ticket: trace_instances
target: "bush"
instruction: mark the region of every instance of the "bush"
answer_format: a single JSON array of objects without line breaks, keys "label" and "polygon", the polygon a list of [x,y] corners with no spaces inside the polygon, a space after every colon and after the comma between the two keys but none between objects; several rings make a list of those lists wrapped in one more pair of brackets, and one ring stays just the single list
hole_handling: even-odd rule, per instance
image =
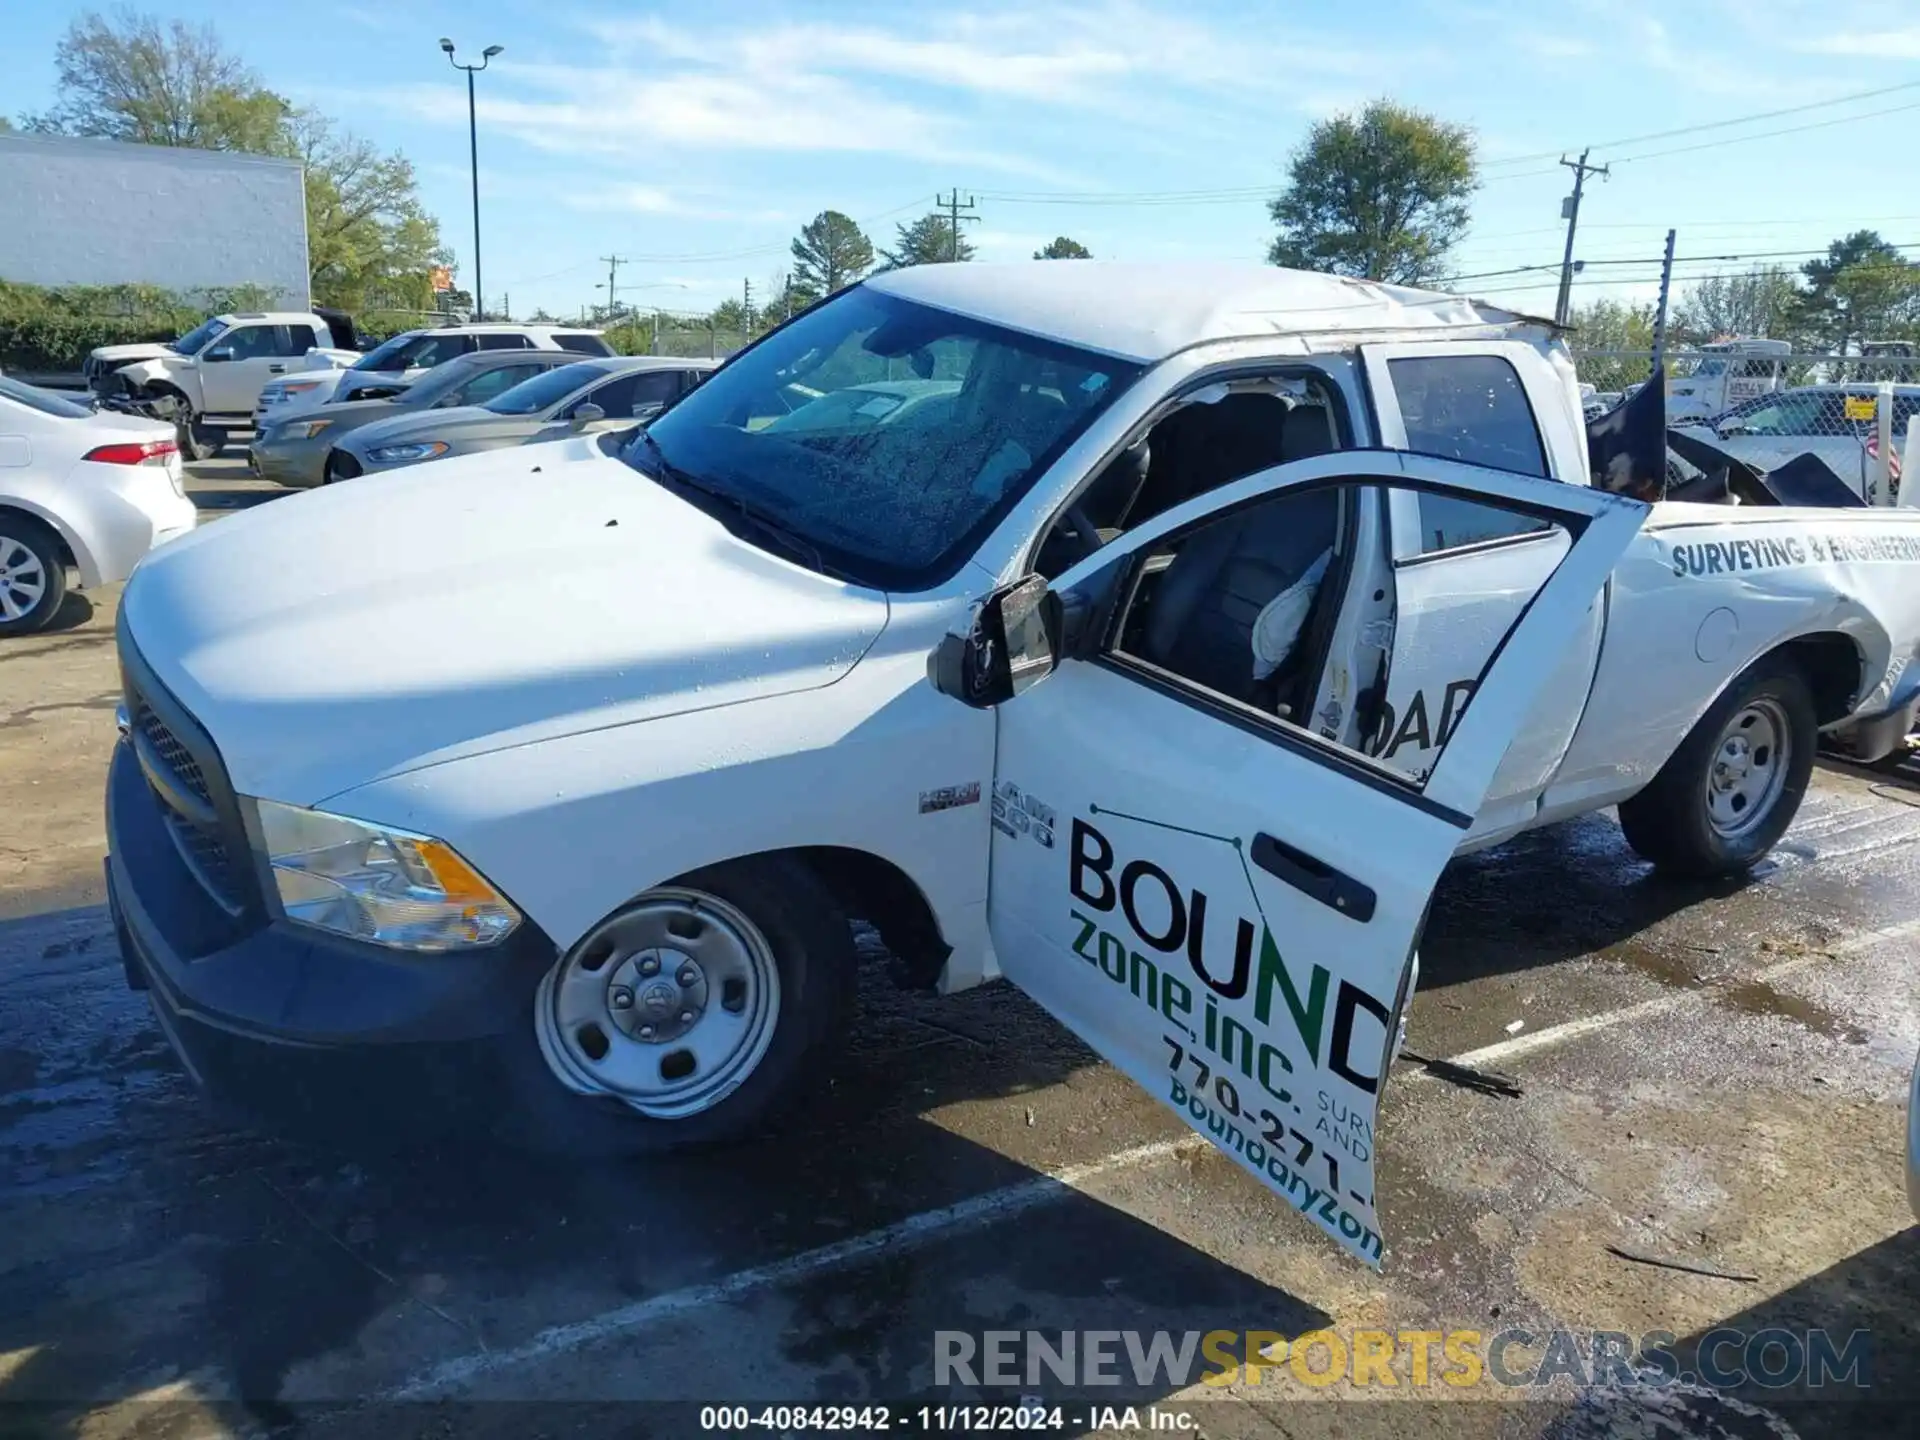
[{"label": "bush", "polygon": [[212,314],[270,308],[275,294],[260,286],[219,287],[179,292],[147,285],[43,287],[0,281],[0,368],[31,373],[78,373],[89,350],[102,345],[163,342],[178,337]]}]

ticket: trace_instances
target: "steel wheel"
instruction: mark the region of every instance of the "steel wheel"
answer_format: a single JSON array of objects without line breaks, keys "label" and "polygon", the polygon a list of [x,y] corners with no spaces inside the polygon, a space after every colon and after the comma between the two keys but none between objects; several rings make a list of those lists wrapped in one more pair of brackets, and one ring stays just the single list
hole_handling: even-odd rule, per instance
[{"label": "steel wheel", "polygon": [[1760,696],[1753,699],[1734,714],[1716,742],[1705,786],[1709,821],[1716,834],[1731,839],[1747,834],[1765,822],[1784,789],[1788,771],[1790,726],[1784,708],[1771,697]]},{"label": "steel wheel", "polygon": [[679,1120],[707,1111],[725,1099],[756,1069],[773,1039],[781,1001],[779,973],[771,947],[758,926],[738,908],[716,896],[692,889],[665,888],[651,892],[597,926],[543,978],[536,1000],[536,1031],[542,1053],[555,1075],[572,1090],[616,1098],[644,1116]]},{"label": "steel wheel", "polygon": [[0,621],[22,621],[44,602],[50,582],[46,562],[35,550],[16,536],[0,531]]}]

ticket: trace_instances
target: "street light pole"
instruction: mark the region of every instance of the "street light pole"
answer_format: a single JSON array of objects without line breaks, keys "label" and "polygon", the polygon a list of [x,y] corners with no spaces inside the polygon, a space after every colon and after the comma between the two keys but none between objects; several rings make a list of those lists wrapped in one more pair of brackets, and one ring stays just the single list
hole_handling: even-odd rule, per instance
[{"label": "street light pole", "polygon": [[474,319],[484,319],[484,294],[481,263],[480,220],[477,157],[477,124],[474,74],[486,68],[492,57],[502,52],[505,47],[496,45],[486,47],[479,64],[462,64],[455,59],[455,47],[450,39],[442,38],[439,43],[453,67],[466,72],[469,101],[470,161],[471,170],[474,243]]}]

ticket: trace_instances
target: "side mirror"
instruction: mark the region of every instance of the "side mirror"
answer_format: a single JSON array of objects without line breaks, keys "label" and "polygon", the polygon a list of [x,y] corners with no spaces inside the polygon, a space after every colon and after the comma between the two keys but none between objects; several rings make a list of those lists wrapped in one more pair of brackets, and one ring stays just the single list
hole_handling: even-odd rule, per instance
[{"label": "side mirror", "polygon": [[992,592],[980,605],[968,634],[946,636],[928,658],[929,681],[937,691],[971,707],[983,710],[1011,700],[1053,672],[1058,662],[1063,607],[1042,576],[1035,575]]},{"label": "side mirror", "polygon": [[606,419],[606,413],[602,407],[595,403],[589,401],[575,407],[569,417],[571,424],[577,429]]},{"label": "side mirror", "polygon": [[235,352],[231,346],[220,346],[208,350],[201,358],[208,362],[232,362],[235,357]]}]

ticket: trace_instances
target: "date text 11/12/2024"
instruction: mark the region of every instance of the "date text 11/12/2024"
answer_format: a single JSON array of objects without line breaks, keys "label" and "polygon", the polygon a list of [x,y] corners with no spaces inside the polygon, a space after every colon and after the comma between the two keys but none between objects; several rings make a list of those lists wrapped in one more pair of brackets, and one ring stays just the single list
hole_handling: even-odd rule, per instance
[{"label": "date text 11/12/2024", "polygon": [[820,1405],[702,1406],[699,1423],[703,1431],[787,1434],[812,1431],[860,1433],[895,1432],[906,1434],[981,1433],[1146,1431],[1173,1434],[1192,1433],[1195,1423],[1189,1412],[1160,1406],[1101,1406],[1071,1409],[1030,1399],[1014,1404],[954,1404],[896,1407],[883,1404],[852,1406]]}]

